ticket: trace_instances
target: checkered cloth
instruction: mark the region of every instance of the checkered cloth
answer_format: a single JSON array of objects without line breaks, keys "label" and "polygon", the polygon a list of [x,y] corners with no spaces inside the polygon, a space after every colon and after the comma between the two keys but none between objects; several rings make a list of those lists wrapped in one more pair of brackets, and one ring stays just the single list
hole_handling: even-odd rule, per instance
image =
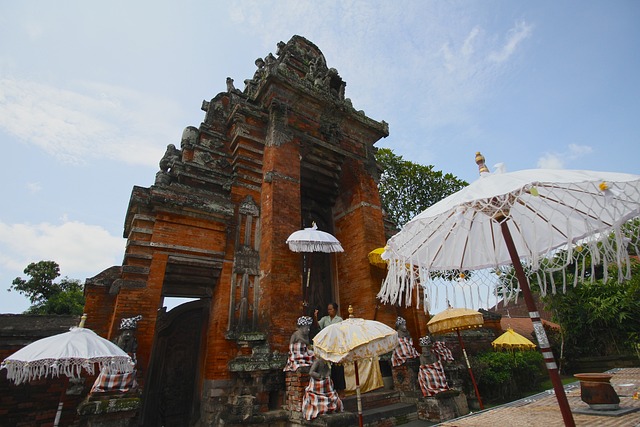
[{"label": "checkered cloth", "polygon": [[119,391],[120,392],[127,392],[138,387],[135,379],[136,371],[120,374],[109,374],[102,371],[96,379],[90,391],[90,394],[95,393],[103,393]]},{"label": "checkered cloth", "polygon": [[283,371],[290,371],[295,372],[299,367],[304,366],[309,366],[313,364],[314,359],[314,355],[313,351],[307,348],[306,344],[298,342],[289,345],[289,356],[286,364]]},{"label": "checkered cloth", "polygon": [[439,361],[444,362],[454,361],[454,359],[451,350],[447,347],[445,343],[441,341],[438,341],[433,343],[431,351],[437,356]]},{"label": "checkered cloth", "polygon": [[415,358],[419,357],[420,355],[414,347],[413,344],[412,338],[408,337],[398,337],[399,345],[395,349],[392,356],[392,366],[396,367],[401,365],[405,363],[408,359]]},{"label": "checkered cloth", "polygon": [[306,387],[302,405],[302,412],[305,419],[309,421],[322,414],[334,412],[342,412],[344,409],[343,404],[338,394],[335,390],[330,376],[321,380],[310,377],[309,385]]},{"label": "checkered cloth", "polygon": [[418,375],[418,381],[422,390],[423,396],[433,396],[443,391],[449,390],[444,370],[441,362],[438,361],[432,364],[421,365]]}]

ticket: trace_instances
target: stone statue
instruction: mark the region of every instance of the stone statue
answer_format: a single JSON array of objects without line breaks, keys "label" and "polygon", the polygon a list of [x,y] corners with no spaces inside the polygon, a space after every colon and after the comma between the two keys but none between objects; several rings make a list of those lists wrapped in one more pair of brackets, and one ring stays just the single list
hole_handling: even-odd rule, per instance
[{"label": "stone statue", "polygon": [[138,343],[135,334],[138,322],[142,319],[141,315],[130,318],[122,318],[120,325],[120,333],[116,339],[115,344],[130,355],[135,363],[136,359],[135,355],[136,355]]},{"label": "stone statue", "polygon": [[441,360],[437,353],[433,351],[433,343],[430,336],[420,337],[420,345],[422,349],[422,353],[420,356],[420,369],[418,375],[418,382],[424,397],[429,397],[434,396],[439,393],[450,389],[448,385],[446,375]]},{"label": "stone statue", "polygon": [[231,77],[228,77],[227,76],[226,81],[227,92],[232,93],[232,92],[236,92],[236,89],[234,85],[234,81]]},{"label": "stone statue", "polygon": [[420,358],[420,364],[423,365],[433,364],[438,360],[435,354],[431,350],[431,346],[432,342],[430,336],[427,336],[420,338],[420,344],[422,351]]},{"label": "stone statue", "polygon": [[167,172],[174,167],[177,163],[181,161],[182,155],[181,151],[176,148],[174,144],[168,144],[165,153],[159,163],[160,169],[163,172]]},{"label": "stone statue", "polygon": [[419,354],[415,348],[411,337],[406,327],[406,320],[401,317],[397,317],[396,324],[396,328],[398,335],[399,344],[394,350],[392,357],[392,366],[395,367],[402,365],[410,359],[414,359],[419,357]]},{"label": "stone statue", "polygon": [[300,316],[297,321],[297,330],[290,336],[289,353],[289,357],[283,371],[295,371],[302,367],[307,367],[311,366],[315,359],[313,351],[309,348],[310,342],[309,336],[310,328],[313,322],[312,318],[308,316]]},{"label": "stone statue", "polygon": [[331,369],[329,363],[325,360],[321,358],[316,358],[311,367],[309,374],[309,384],[306,388],[302,403],[302,413],[305,419],[309,421],[320,415],[333,412],[342,412],[344,409],[343,404],[338,394],[335,389],[330,376]]}]

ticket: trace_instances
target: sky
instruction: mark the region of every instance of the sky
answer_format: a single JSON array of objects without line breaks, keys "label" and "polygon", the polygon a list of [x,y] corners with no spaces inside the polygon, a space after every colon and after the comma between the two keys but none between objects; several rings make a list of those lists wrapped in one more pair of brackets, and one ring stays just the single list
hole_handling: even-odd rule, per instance
[{"label": "sky", "polygon": [[205,116],[200,104],[226,90],[226,77],[232,77],[238,87],[255,72],[255,59],[276,52],[276,44],[299,34],[314,43],[347,84],[345,96],[373,119],[389,123],[390,135],[376,143],[415,163],[426,164],[470,182],[478,177],[475,152],[483,152],[489,167],[502,162],[508,171],[543,167],[640,173],[640,1],[475,0],[230,1],[176,0],[88,2],[84,0],[38,1],[0,1],[0,146],[5,153],[0,177],[0,313],[21,313],[31,305],[25,296],[6,290],[30,262],[53,260],[60,264],[61,276],[83,281],[114,265],[121,265],[124,253],[124,218],[133,186],[151,186],[167,144],[179,144],[184,127],[199,126]]}]

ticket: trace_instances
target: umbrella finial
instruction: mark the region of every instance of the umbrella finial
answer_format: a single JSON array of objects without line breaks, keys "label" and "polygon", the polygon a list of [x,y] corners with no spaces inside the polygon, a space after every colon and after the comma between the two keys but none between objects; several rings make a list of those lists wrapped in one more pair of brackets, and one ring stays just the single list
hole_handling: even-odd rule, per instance
[{"label": "umbrella finial", "polygon": [[85,313],[84,312],[82,316],[78,327],[80,328],[84,328],[85,322],[87,318],[87,314]]},{"label": "umbrella finial", "polygon": [[354,317],[353,314],[354,309],[353,308],[351,304],[348,307],[349,318],[353,318]]},{"label": "umbrella finial", "polygon": [[476,152],[475,161],[479,168],[479,173],[481,174],[486,173],[490,173],[490,171],[486,165],[485,162],[485,158],[480,152]]}]

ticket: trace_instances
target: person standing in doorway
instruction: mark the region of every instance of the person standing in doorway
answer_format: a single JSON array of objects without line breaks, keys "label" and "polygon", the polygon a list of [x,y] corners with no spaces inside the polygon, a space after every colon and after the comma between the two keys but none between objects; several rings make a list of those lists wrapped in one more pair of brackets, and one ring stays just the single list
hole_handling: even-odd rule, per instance
[{"label": "person standing in doorway", "polygon": [[[338,323],[343,321],[343,318],[338,315],[338,305],[335,301],[328,304],[327,309],[328,314],[322,317],[318,320],[319,311],[317,308],[314,312],[314,319],[320,330],[332,324]],[[344,374],[344,366],[333,364],[331,367],[331,378],[334,384],[334,388],[342,395],[346,386]]]},{"label": "person standing in doorway", "polygon": [[338,304],[334,302],[328,303],[327,309],[328,315],[324,316],[318,320],[319,311],[317,308],[314,312],[314,320],[318,325],[320,330],[331,324],[338,323],[344,320],[337,314],[338,310]]}]

